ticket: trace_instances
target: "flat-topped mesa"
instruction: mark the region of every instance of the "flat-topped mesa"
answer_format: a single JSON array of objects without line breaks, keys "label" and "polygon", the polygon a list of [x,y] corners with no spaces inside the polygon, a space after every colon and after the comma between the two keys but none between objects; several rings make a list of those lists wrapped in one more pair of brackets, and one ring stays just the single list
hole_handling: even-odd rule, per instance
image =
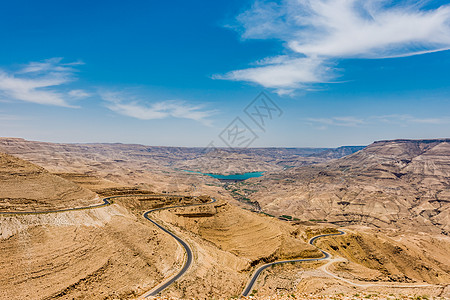
[{"label": "flat-topped mesa", "polygon": [[0,193],[0,211],[42,211],[56,209],[63,209],[84,206],[99,203],[99,198],[95,193],[83,188],[72,182],[50,173],[43,168],[26,161],[4,153],[0,153],[0,180],[1,184]]},{"label": "flat-topped mesa", "polygon": [[0,142],[25,142],[26,140],[22,138],[8,137],[0,137]]},{"label": "flat-topped mesa", "polygon": [[[401,160],[408,159],[406,160],[411,160],[423,154],[431,151],[435,151],[434,148],[448,148],[450,145],[450,139],[438,139],[410,140],[403,139],[399,140],[388,140],[375,142],[365,148],[364,151],[357,153],[359,155],[349,155],[345,160],[359,160],[363,156],[368,154],[380,157]],[[380,161],[373,161],[373,163],[380,163]]]},{"label": "flat-topped mesa", "polygon": [[384,140],[374,141],[373,144],[380,143],[396,142],[397,143],[433,143],[450,142],[450,138],[440,138],[436,139],[402,139],[388,140]]},{"label": "flat-topped mesa", "polygon": [[0,137],[0,140],[14,140],[21,141],[25,141],[27,140],[23,138],[13,137]]}]

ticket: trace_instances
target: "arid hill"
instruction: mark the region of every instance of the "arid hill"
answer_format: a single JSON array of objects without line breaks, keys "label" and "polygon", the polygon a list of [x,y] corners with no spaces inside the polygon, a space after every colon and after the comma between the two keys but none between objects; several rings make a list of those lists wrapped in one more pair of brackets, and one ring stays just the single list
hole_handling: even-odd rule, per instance
[{"label": "arid hill", "polygon": [[72,182],[50,173],[44,169],[26,161],[4,153],[0,153],[0,211],[24,211],[43,210],[67,208],[85,206],[101,202],[95,193],[87,189],[83,188]]},{"label": "arid hill", "polygon": [[9,215],[0,215],[0,294],[0,299],[130,299],[137,297],[163,280],[178,269],[183,260],[183,253],[174,240],[148,224],[117,204],[105,207],[86,210],[36,215],[13,216]]},{"label": "arid hill", "polygon": [[326,161],[324,157],[313,157],[325,151],[334,151],[324,148],[261,148],[239,149],[218,148],[210,149],[201,148],[165,147],[124,144],[61,144],[32,141],[16,138],[0,138],[0,152],[4,152],[34,163],[56,174],[71,173],[94,176],[118,184],[138,187],[156,192],[167,192],[172,193],[185,192],[198,195],[204,194],[225,197],[233,201],[232,197],[222,188],[223,184],[212,178],[182,171],[193,170],[211,173],[234,173],[256,171],[279,171],[296,166],[308,165]]},{"label": "arid hill", "polygon": [[[180,269],[184,258],[182,248],[168,235],[142,217],[142,212],[152,208],[184,203],[173,203],[170,196],[156,197],[134,187],[124,187],[106,179],[79,173],[62,173],[58,176],[50,173],[41,167],[6,154],[1,154],[1,192],[10,205],[1,211],[35,210],[40,211],[77,207],[100,202],[91,189],[104,195],[142,194],[144,196],[116,199],[113,205],[92,209],[33,215],[0,215],[0,286],[0,299],[69,299],[76,298],[103,299],[107,298],[132,299],[153,287]],[[233,296],[241,292],[254,265],[266,261],[296,257],[319,257],[321,253],[302,239],[294,237],[293,232],[302,235],[302,227],[294,227],[279,220],[240,209],[220,200],[216,205],[186,209],[180,208],[154,214],[160,221],[188,242],[195,253],[196,261],[187,275],[166,293],[176,296],[210,298],[220,295]],[[84,195],[92,196],[91,202],[82,202]],[[33,200],[33,206],[21,199]],[[62,168],[70,168],[68,164]]]},{"label": "arid hill", "polygon": [[[0,299],[70,299],[79,297],[93,299],[101,299],[112,297],[123,299],[136,296],[157,284],[178,267],[178,260],[182,254],[175,241],[164,235],[156,228],[150,226],[120,205],[112,205],[93,209],[37,214],[28,213],[20,215],[0,214]],[[73,182],[50,173],[46,170],[31,163],[0,152],[0,211],[5,212],[35,211],[40,212],[86,206],[99,203],[100,199],[94,192]],[[100,187],[102,180],[98,179],[95,186]],[[112,184],[108,181],[104,188],[110,188]]]},{"label": "arid hill", "polygon": [[251,200],[257,201],[263,210],[273,214],[289,214],[303,220],[314,219],[322,219],[337,224],[363,224],[381,228],[393,228],[449,234],[450,228],[450,140],[396,140],[376,142],[364,149],[346,157],[323,164],[289,169],[285,171],[268,174],[260,179],[251,179],[252,188],[259,190],[250,195]]},{"label": "arid hill", "polygon": [[[346,235],[321,239],[315,244],[335,255],[332,261],[281,265],[265,270],[254,286],[254,294],[264,299],[278,295],[293,295],[298,298],[311,299],[319,295],[340,299],[342,291],[348,298],[356,294],[374,298],[374,294],[400,298],[404,295],[449,296],[450,267],[447,255],[450,241],[447,234],[449,193],[449,140],[417,141],[390,141],[378,142],[358,152],[339,159],[343,155],[361,149],[353,147],[331,149],[250,149],[241,151],[218,149],[203,154],[196,148],[151,147],[139,145],[109,144],[56,144],[1,138],[0,149],[22,159],[3,154],[1,162],[4,166],[0,183],[14,192],[23,186],[23,198],[34,199],[37,209],[48,207],[48,199],[61,199],[59,188],[71,191],[64,205],[79,204],[83,192],[95,196],[89,200],[96,204],[95,195],[141,194],[117,200],[110,206],[79,211],[23,216],[0,215],[0,299],[134,299],[179,270],[184,260],[184,252],[175,240],[141,216],[150,208],[189,203],[198,195],[207,195],[219,200],[209,205],[165,210],[153,213],[153,217],[188,243],[194,254],[194,263],[185,275],[163,292],[163,296],[206,299],[239,296],[255,268],[267,262],[292,258],[318,257],[322,254],[314,247],[306,243],[310,237],[325,232],[336,232],[337,227],[346,231]],[[185,172],[180,169],[188,169],[221,173],[258,170],[267,171],[264,176],[237,183],[224,183],[210,177]],[[276,215],[284,215],[285,222],[272,216],[237,208],[248,204],[235,201],[236,195],[259,203],[263,211]],[[167,192],[187,195],[182,202],[176,197],[167,196]],[[402,287],[402,283],[416,285],[411,287]],[[154,194],[164,192],[160,198]]]},{"label": "arid hill", "polygon": [[312,154],[311,156],[319,158],[331,159],[335,159],[343,157],[352,154],[365,148],[367,146],[343,146],[333,149],[328,149],[323,151],[316,154]]},{"label": "arid hill", "polygon": [[60,144],[30,141],[18,138],[0,138],[0,150],[6,153],[14,155],[44,167],[53,172],[66,172],[70,169],[79,168],[79,172],[107,168],[112,177],[118,170],[121,174],[127,167],[133,171],[164,170],[183,169],[222,174],[257,171],[268,171],[281,170],[287,167],[299,166],[323,162],[332,158],[338,158],[356,151],[361,147],[342,147],[334,149],[324,148],[252,148],[244,149],[188,147],[165,147],[128,144]]}]

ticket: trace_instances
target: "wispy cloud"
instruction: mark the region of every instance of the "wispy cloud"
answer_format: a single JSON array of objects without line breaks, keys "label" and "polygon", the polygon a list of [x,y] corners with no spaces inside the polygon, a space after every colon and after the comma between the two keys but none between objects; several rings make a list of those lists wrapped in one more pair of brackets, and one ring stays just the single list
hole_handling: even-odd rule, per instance
[{"label": "wispy cloud", "polygon": [[66,63],[62,63],[62,58],[58,57],[54,58],[47,59],[39,62],[30,62],[16,73],[22,74],[29,73],[38,73],[45,74],[50,72],[54,72],[70,74],[77,71],[73,66],[83,65],[84,63],[79,61],[75,62]]},{"label": "wispy cloud", "polygon": [[178,118],[182,118],[194,120],[206,125],[210,126],[212,122],[210,117],[218,112],[214,110],[205,110],[204,105],[193,105],[184,101],[170,100],[148,103],[147,101],[143,101],[134,96],[126,94],[114,92],[101,92],[100,94],[105,103],[106,107],[115,112],[123,115],[143,120],[160,119],[171,117]]},{"label": "wispy cloud", "polygon": [[74,90],[70,90],[68,93],[69,96],[75,99],[79,99],[86,98],[91,96],[91,94],[86,92],[86,91],[80,89],[76,89]]},{"label": "wispy cloud", "polygon": [[[76,95],[68,93],[59,87],[74,80],[73,74],[77,71],[74,67],[82,62],[62,63],[62,58],[53,58],[40,62],[32,62],[15,71],[10,71],[0,70],[0,99],[11,101],[21,101],[47,105],[51,105],[67,107],[76,107],[69,103],[70,98],[77,98]],[[80,91],[76,93],[80,96]]]},{"label": "wispy cloud", "polygon": [[366,122],[362,119],[351,116],[344,116],[342,117],[320,118],[307,118],[306,120],[311,123],[318,124],[322,124],[321,128],[325,128],[322,126],[338,126],[351,127],[355,127],[363,124]]},{"label": "wispy cloud", "polygon": [[238,16],[236,24],[232,27],[240,32],[243,39],[277,39],[284,43],[287,55],[275,59],[271,59],[259,66],[230,72],[224,75],[217,75],[213,78],[254,82],[268,88],[283,89],[298,89],[316,83],[328,81],[335,76],[329,62],[344,58],[366,58],[375,59],[416,55],[450,49],[450,5],[443,5],[435,9],[425,9],[424,6],[428,1],[349,0],[283,0],[279,2],[256,0],[251,8]]},{"label": "wispy cloud", "polygon": [[23,117],[21,117],[14,115],[2,114],[0,111],[0,121],[12,121],[23,120]]},{"label": "wispy cloud", "polygon": [[369,126],[372,125],[378,125],[382,123],[401,126],[405,126],[413,124],[435,125],[450,124],[450,116],[427,118],[416,117],[411,115],[405,114],[391,114],[389,115],[385,115],[371,116],[364,118],[359,118],[352,116],[340,116],[324,118],[306,118],[305,121],[316,128],[323,130],[329,127],[339,126],[342,127],[359,127],[365,125]]},{"label": "wispy cloud", "polygon": [[417,117],[406,114],[392,114],[388,115],[373,116],[368,119],[370,120],[384,123],[395,124],[414,123],[425,124],[432,124],[436,125],[441,124],[450,124],[450,117],[443,117],[423,118]]},{"label": "wispy cloud", "polygon": [[323,59],[307,57],[305,58],[292,58],[284,56],[280,56],[256,63],[260,66],[246,69],[233,71],[223,75],[214,75],[213,79],[221,79],[252,82],[259,84],[265,87],[274,87],[278,89],[280,94],[289,93],[292,89],[297,88],[306,87],[311,84],[324,82],[332,79],[332,70]]}]

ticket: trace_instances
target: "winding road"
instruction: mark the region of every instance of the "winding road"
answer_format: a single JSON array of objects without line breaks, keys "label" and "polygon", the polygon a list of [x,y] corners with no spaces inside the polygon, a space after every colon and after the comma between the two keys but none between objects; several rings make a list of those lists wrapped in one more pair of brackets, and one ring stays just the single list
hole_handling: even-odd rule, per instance
[{"label": "winding road", "polygon": [[[143,214],[144,218],[151,222],[160,229],[174,238],[184,249],[187,257],[181,270],[173,276],[142,296],[144,298],[155,296],[173,283],[186,273],[192,263],[193,258],[192,251],[187,243],[170,231],[149,217],[149,214],[153,212],[158,211],[175,208],[200,206],[210,204],[218,201],[212,197],[212,202],[186,205],[180,205],[158,208],[147,211]],[[103,203],[82,207],[62,209],[58,210],[36,211],[5,212],[0,212],[0,215],[15,215],[38,214],[44,214],[91,209],[102,207],[112,204],[111,199],[117,198],[130,197],[148,196],[150,195],[136,194],[131,195],[110,196],[102,199]],[[176,196],[183,197],[179,195],[172,195],[168,194],[156,195],[152,194],[151,196],[157,196],[172,197]]]},{"label": "winding road", "polygon": [[[288,260],[278,261],[262,265],[257,269],[248,283],[242,294],[242,296],[247,296],[251,292],[254,285],[257,279],[261,273],[263,271],[267,268],[271,266],[280,264],[297,262],[314,261],[319,261],[327,259],[331,257],[331,255],[327,252],[318,248],[316,249],[320,250],[324,255],[324,256],[320,258],[314,258],[300,259]],[[345,232],[339,230],[339,233],[329,234],[324,234],[312,237],[308,242],[309,244],[314,245],[314,242],[321,237],[332,236],[342,235],[346,233]]]},{"label": "winding road", "polygon": [[[190,207],[206,205],[216,202],[217,200],[213,198],[211,202],[186,205],[180,205],[158,208],[147,211],[142,216],[160,229],[174,238],[184,249],[186,253],[186,258],[183,266],[181,270],[171,277],[158,285],[148,292],[144,293],[140,298],[145,298],[157,296],[161,292],[172,284],[187,272],[191,265],[193,260],[193,256],[192,251],[187,242],[186,242],[166,228],[161,225],[154,220],[150,218],[149,214],[158,211],[175,208]],[[83,207],[71,208],[56,210],[40,211],[0,212],[0,215],[17,215],[54,213],[92,209],[103,207],[113,203],[112,199],[119,198],[148,196],[150,195],[135,194],[131,195],[123,195],[106,197],[102,199],[103,203]],[[248,296],[260,274],[267,268],[274,265],[297,262],[315,261],[328,260],[332,256],[327,252],[319,248],[316,248],[322,252],[323,257],[277,261],[260,266],[254,273],[243,292],[241,296]],[[352,285],[361,287],[374,286],[399,287],[443,287],[438,285],[422,284],[395,285],[383,283],[356,283],[340,277],[328,271],[328,266],[339,260],[330,260],[329,263],[321,267],[324,272],[335,278],[346,282]],[[320,238],[328,236],[336,236],[345,234],[345,232],[339,230],[339,233],[317,235],[311,238],[308,243],[314,246],[315,241]],[[175,196],[182,197],[179,195],[174,195],[166,194],[156,195],[152,194],[152,196],[160,196],[171,197]]]},{"label": "winding road", "polygon": [[74,211],[90,209],[102,207],[112,204],[109,200],[113,198],[117,198],[122,196],[113,196],[111,197],[103,198],[103,203],[89,206],[73,208],[62,209],[56,210],[36,211],[21,211],[17,212],[7,211],[0,211],[0,215],[15,215],[36,214],[40,214],[57,213],[61,212]]},{"label": "winding road", "polygon": [[188,205],[181,205],[168,207],[164,207],[155,209],[145,212],[143,216],[159,228],[174,238],[184,249],[186,253],[186,259],[183,268],[175,275],[153,289],[142,296],[144,298],[155,296],[165,289],[181,277],[188,270],[192,263],[193,258],[192,251],[187,243],[173,233],[150,218],[149,214],[156,211],[164,210],[173,208],[190,207],[198,206],[215,203],[217,200],[213,198],[211,202],[205,203],[196,204]]}]

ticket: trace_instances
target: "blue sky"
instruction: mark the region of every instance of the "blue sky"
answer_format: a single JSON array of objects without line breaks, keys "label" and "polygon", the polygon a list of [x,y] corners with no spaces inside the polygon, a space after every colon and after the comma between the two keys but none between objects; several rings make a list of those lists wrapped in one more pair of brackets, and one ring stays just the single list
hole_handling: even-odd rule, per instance
[{"label": "blue sky", "polygon": [[[117,142],[153,145],[186,146],[227,145],[220,135],[226,129],[235,128],[237,116],[256,137],[249,146],[330,147],[345,145],[364,145],[380,139],[450,137],[450,7],[445,1],[327,0],[243,1],[131,1],[126,4],[122,1],[18,1],[3,1],[0,5],[0,135],[54,142]],[[243,111],[263,91],[283,113],[268,117],[262,128]]]}]

